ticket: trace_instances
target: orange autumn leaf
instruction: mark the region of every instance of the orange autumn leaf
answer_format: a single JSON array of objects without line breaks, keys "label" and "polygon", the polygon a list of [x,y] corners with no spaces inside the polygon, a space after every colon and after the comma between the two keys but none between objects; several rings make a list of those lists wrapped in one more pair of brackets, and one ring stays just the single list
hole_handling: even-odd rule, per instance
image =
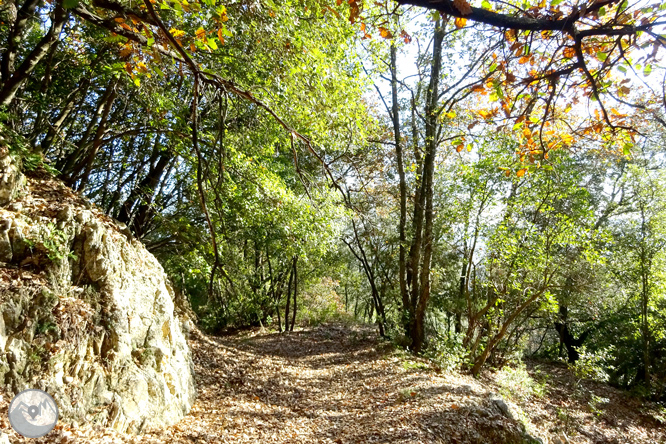
[{"label": "orange autumn leaf", "polygon": [[462,144],[458,144],[460,145],[456,146],[456,150],[458,153],[462,151],[464,149],[464,145]]},{"label": "orange autumn leaf", "polygon": [[219,40],[221,44],[224,44],[223,30],[220,28],[219,30],[218,28],[217,35]]},{"label": "orange autumn leaf", "polygon": [[572,47],[566,47],[563,52],[564,57],[567,58],[572,58],[575,56],[576,52],[574,48]]},{"label": "orange autumn leaf", "polygon": [[387,29],[382,27],[379,27],[380,34],[382,38],[389,39],[393,37],[392,33]]},{"label": "orange autumn leaf", "polygon": [[463,18],[456,18],[455,21],[455,26],[459,29],[464,27],[466,23],[467,19]]},{"label": "orange autumn leaf", "polygon": [[530,61],[530,57],[528,56],[522,56],[519,60],[519,64],[524,64]]},{"label": "orange autumn leaf", "polygon": [[526,171],[526,169],[521,169],[519,170],[518,170],[516,174],[518,178],[519,177],[523,177],[525,175]]}]

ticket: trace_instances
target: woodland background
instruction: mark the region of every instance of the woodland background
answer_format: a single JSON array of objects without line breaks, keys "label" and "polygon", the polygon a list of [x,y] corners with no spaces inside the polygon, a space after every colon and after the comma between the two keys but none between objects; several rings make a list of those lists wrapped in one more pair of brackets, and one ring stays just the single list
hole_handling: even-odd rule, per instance
[{"label": "woodland background", "polygon": [[225,3],[215,1],[4,0],[0,6],[2,137],[27,170],[46,170],[129,228],[159,259],[178,290],[188,297],[203,328],[213,332],[258,325],[284,330],[331,320],[360,320],[376,323],[379,334],[448,368],[472,371],[518,363],[527,356],[566,361],[580,373],[663,402],[666,388],[666,178],[664,174],[666,5],[657,2],[599,1],[415,1],[416,6],[379,2],[241,0]]}]

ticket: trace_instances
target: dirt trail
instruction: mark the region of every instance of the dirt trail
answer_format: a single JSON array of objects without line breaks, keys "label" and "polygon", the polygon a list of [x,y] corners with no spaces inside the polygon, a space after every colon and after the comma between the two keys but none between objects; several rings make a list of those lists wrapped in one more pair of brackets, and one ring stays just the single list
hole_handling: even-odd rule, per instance
[{"label": "dirt trail", "polygon": [[[21,440],[12,431],[11,442],[82,443],[337,443],[523,443],[525,437],[516,421],[507,417],[489,397],[496,387],[463,375],[438,373],[417,361],[405,365],[405,359],[392,352],[388,344],[378,342],[376,332],[366,327],[328,326],[283,335],[256,331],[230,337],[210,337],[195,331],[190,341],[193,353],[199,391],[197,400],[190,414],[176,425],[139,436],[121,435],[107,428],[71,427],[59,424],[54,432],[39,440]],[[575,442],[656,442],[646,436],[636,441],[630,438],[617,440],[598,437]],[[542,408],[536,415],[543,424],[549,414]]]},{"label": "dirt trail", "polygon": [[401,359],[389,353],[390,347],[378,343],[375,331],[366,327],[328,326],[286,334],[256,332],[228,337],[210,337],[195,331],[191,339],[198,389],[198,398],[190,414],[176,425],[165,429],[150,431],[140,436],[123,435],[106,428],[71,427],[60,424],[47,437],[35,440],[20,439],[14,432],[10,433],[11,442],[172,443],[429,443],[518,442],[518,424],[497,411],[490,414],[478,408],[479,398],[487,399],[487,391],[474,380],[452,375],[438,375],[432,371],[417,368],[405,369]]}]

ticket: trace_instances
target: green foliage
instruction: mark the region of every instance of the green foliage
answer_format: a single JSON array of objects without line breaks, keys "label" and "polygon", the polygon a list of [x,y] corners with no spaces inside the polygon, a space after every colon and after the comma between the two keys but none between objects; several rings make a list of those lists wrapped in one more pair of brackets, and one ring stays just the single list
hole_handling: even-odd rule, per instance
[{"label": "green foliage", "polygon": [[445,371],[451,371],[460,370],[465,363],[465,356],[468,354],[463,345],[463,335],[453,334],[449,336],[440,335],[431,339],[424,353],[425,356],[435,362],[439,367]]},{"label": "green foliage", "polygon": [[303,293],[299,302],[298,319],[303,325],[314,326],[327,322],[345,320],[350,319],[349,314],[345,312],[344,304],[337,292],[339,287],[339,283],[332,281],[329,277],[325,277],[318,283],[314,283]]},{"label": "green foliage", "polygon": [[69,243],[69,235],[60,229],[59,230],[54,223],[50,222],[46,225],[41,227],[39,233],[34,235],[26,240],[32,248],[36,248],[45,252],[49,260],[57,263],[67,259],[75,259],[77,258],[73,251],[71,251]]},{"label": "green foliage", "polygon": [[588,351],[585,346],[579,347],[580,358],[574,363],[569,365],[569,368],[578,379],[588,379],[603,382],[607,382],[609,379],[609,375],[607,372],[609,358],[612,356],[610,350],[601,350],[593,353]]},{"label": "green foliage", "polygon": [[511,398],[519,402],[526,402],[532,397],[542,398],[547,394],[545,381],[538,381],[531,377],[527,371],[524,363],[520,362],[514,366],[504,366],[497,374],[496,379],[501,388],[500,393],[504,396]]},{"label": "green foliage", "polygon": [[6,113],[0,113],[0,143],[5,144],[9,149],[9,153],[17,159],[22,170],[29,173],[41,169],[52,175],[58,174],[58,171],[47,163],[42,155],[32,150],[27,140],[21,135],[7,126],[7,125],[1,122],[8,117]]},{"label": "green foliage", "polygon": [[53,321],[49,320],[44,320],[40,322],[39,322],[36,327],[36,334],[48,334],[51,332],[56,333],[60,332],[57,326]]}]

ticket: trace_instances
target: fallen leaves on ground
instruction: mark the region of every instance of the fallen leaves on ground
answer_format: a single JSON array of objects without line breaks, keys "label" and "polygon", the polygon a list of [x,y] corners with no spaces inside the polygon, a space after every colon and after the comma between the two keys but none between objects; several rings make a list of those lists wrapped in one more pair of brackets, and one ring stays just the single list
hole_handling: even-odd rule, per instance
[{"label": "fallen leaves on ground", "polygon": [[[520,424],[501,414],[489,400],[490,393],[498,390],[491,380],[480,380],[454,373],[437,373],[424,362],[414,359],[405,366],[405,356],[394,352],[390,344],[378,340],[372,328],[359,326],[328,325],[283,335],[259,330],[223,337],[207,336],[195,330],[190,339],[198,387],[198,398],[190,413],[176,425],[136,436],[120,434],[108,428],[60,424],[46,437],[34,440],[22,439],[11,431],[11,442],[50,443],[216,443],[497,443],[521,442]],[[604,435],[595,435],[600,439],[574,442],[625,442],[650,443],[654,433],[637,424],[630,432],[646,435],[645,440],[628,435],[617,441],[604,440]],[[549,408],[535,402],[531,421],[548,424],[557,422],[557,415]],[[7,431],[9,425],[5,417],[0,420],[1,427]],[[5,394],[1,407],[6,409],[8,401]]]}]

